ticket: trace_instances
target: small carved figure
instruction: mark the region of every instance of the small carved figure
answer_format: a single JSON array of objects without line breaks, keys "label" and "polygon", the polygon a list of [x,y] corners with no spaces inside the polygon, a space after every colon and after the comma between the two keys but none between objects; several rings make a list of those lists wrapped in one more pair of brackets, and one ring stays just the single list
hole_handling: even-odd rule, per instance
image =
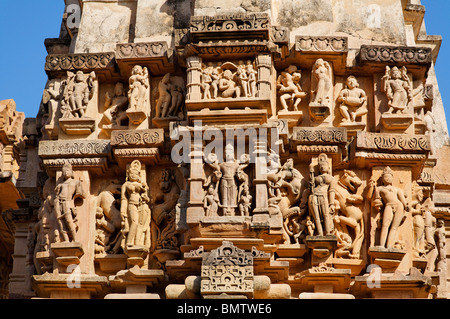
[{"label": "small carved figure", "polygon": [[239,61],[238,63],[237,70],[237,76],[239,84],[240,85],[242,89],[243,97],[248,97],[249,95],[249,81],[247,72],[246,67],[243,61]]},{"label": "small carved figure", "polygon": [[446,272],[447,270],[447,263],[446,258],[447,254],[446,249],[446,233],[444,225],[445,225],[444,219],[438,219],[437,222],[435,233],[435,238],[436,236],[438,254],[437,265],[436,267],[438,272]]},{"label": "small carved figure", "polygon": [[331,174],[331,169],[329,164],[327,154],[319,154],[318,163],[319,174],[315,177],[315,170],[314,165],[310,165],[310,175],[311,173],[310,190],[311,194],[309,196],[308,203],[309,213],[315,221],[316,230],[318,236],[328,235],[332,235],[334,230],[333,217],[336,211],[335,204],[336,184],[336,180]]},{"label": "small carved figure", "polygon": [[252,196],[250,193],[248,184],[244,184],[242,190],[242,191],[239,197],[239,206],[238,204],[240,215],[243,216],[249,216],[250,214],[251,207],[252,203]]},{"label": "small carved figure", "polygon": [[62,173],[63,181],[58,184],[55,189],[55,195],[54,210],[58,225],[58,232],[57,232],[64,242],[72,242],[76,241],[76,233],[78,229],[77,220],[77,213],[74,202],[78,198],[84,198],[85,196],[83,191],[81,182],[74,179],[72,167],[70,163],[63,164]]},{"label": "small carved figure", "polygon": [[180,110],[183,100],[184,95],[183,90],[180,86],[172,82],[171,78],[170,73],[166,73],[158,84],[158,89],[159,97],[157,101],[156,108],[155,117],[158,118],[176,117],[181,110]]},{"label": "small carved figure", "polygon": [[312,75],[312,81],[311,100],[310,105],[319,105],[328,106],[331,98],[329,92],[332,86],[332,73],[330,64],[322,59],[318,58],[313,66]]},{"label": "small carved figure", "polygon": [[62,86],[60,89],[56,89],[56,84],[54,80],[52,80],[49,84],[47,89],[44,90],[43,95],[42,101],[43,105],[47,106],[47,112],[48,116],[45,124],[49,125],[53,125],[54,124],[55,116],[58,104],[62,96]]},{"label": "small carved figure", "polygon": [[129,110],[134,111],[145,111],[145,104],[148,103],[149,97],[148,89],[150,85],[148,75],[148,70],[146,67],[142,67],[138,65],[135,65],[132,70],[131,77],[130,75],[129,82],[128,98],[129,100]]},{"label": "small carved figure", "polygon": [[82,71],[79,71],[75,74],[69,71],[67,73],[67,79],[63,83],[64,87],[63,92],[63,98],[61,102],[62,118],[80,118],[85,117],[86,110],[89,102],[93,98],[95,87],[94,82],[96,78],[95,72],[91,72],[87,77]]},{"label": "small carved figure", "polygon": [[341,91],[337,100],[339,104],[340,102],[339,109],[341,114],[343,118],[342,121],[345,122],[356,122],[357,118],[367,114],[368,113],[367,106],[367,96],[364,90],[359,88],[359,84],[357,80],[354,76],[349,76],[346,81],[346,87]]},{"label": "small carved figure", "polygon": [[210,184],[208,188],[207,193],[205,196],[204,201],[204,207],[206,211],[206,216],[218,216],[218,211],[220,203],[219,202],[219,198],[216,190],[214,184]]},{"label": "small carved figure", "polygon": [[241,95],[241,87],[237,85],[237,84],[234,80],[234,75],[231,70],[227,69],[222,73],[222,76],[219,81],[219,91],[221,92],[221,96],[225,98],[238,97],[242,96]]},{"label": "small carved figure", "polygon": [[248,77],[249,94],[247,95],[250,97],[256,97],[257,93],[257,73],[258,73],[254,68],[252,61],[248,60],[247,63],[246,69]]},{"label": "small carved figure", "polygon": [[414,257],[425,257],[425,231],[424,208],[422,207],[423,197],[424,199],[422,187],[415,182],[414,181],[412,189],[412,193],[411,212],[413,220],[414,236],[413,251]]},{"label": "small carved figure", "polygon": [[389,167],[385,167],[381,176],[382,186],[376,186],[373,180],[369,180],[369,193],[373,194],[372,204],[379,213],[383,211],[381,222],[382,224],[381,228],[379,245],[388,248],[393,248],[397,240],[398,229],[405,217],[404,212],[410,210],[409,205],[406,200],[403,192],[400,188],[393,186],[393,172]]},{"label": "small carved figure", "polygon": [[406,67],[402,67],[401,70],[394,66],[391,70],[389,66],[386,66],[386,70],[385,74],[382,78],[382,89],[388,98],[388,102],[389,110],[385,113],[389,114],[393,113],[397,114],[401,113],[405,114],[408,110],[407,111],[408,104],[412,99],[412,85],[410,80],[408,76]]},{"label": "small carved figure", "polygon": [[138,160],[134,160],[130,165],[127,171],[127,178],[121,189],[121,201],[120,212],[123,219],[123,231],[126,246],[139,246],[143,245],[148,246],[150,239],[150,210],[148,206],[149,199],[148,194],[149,188],[145,182],[141,177],[141,164]]},{"label": "small carved figure", "polygon": [[114,88],[114,95],[112,98],[109,92],[106,92],[105,97],[104,113],[103,114],[106,120],[106,124],[112,124],[115,126],[121,126],[121,121],[127,118],[125,111],[125,107],[128,103],[128,98],[127,98],[123,83],[117,82]]},{"label": "small carved figure", "polygon": [[277,80],[277,87],[280,94],[280,101],[284,111],[288,111],[288,100],[293,106],[293,110],[298,112],[298,106],[303,98],[307,95],[302,89],[300,85],[301,73],[297,69],[296,65],[290,65],[286,70],[281,73]]}]

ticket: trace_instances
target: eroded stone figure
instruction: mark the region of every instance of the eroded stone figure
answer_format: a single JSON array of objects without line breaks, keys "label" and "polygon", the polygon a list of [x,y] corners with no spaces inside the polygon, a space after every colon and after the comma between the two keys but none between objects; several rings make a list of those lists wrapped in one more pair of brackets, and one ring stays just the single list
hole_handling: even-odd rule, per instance
[{"label": "eroded stone figure", "polygon": [[125,248],[129,246],[144,246],[149,247],[150,243],[150,222],[151,214],[149,206],[148,207],[149,198],[148,194],[149,188],[145,181],[142,180],[141,173],[141,164],[138,160],[134,160],[130,165],[127,171],[127,177],[126,181],[121,188],[121,201],[120,212],[123,219],[123,231]]},{"label": "eroded stone figure", "polygon": [[121,186],[117,181],[113,181],[105,187],[104,187],[97,197],[96,210],[96,228],[95,251],[98,254],[114,254],[118,253],[121,247],[123,236],[121,231],[122,227],[122,218],[120,212],[120,200],[117,200],[115,196],[121,194]]},{"label": "eroded stone figure", "polygon": [[76,72],[76,74],[69,71],[67,73],[67,79],[63,83],[64,87],[63,92],[63,98],[61,102],[61,108],[62,118],[81,118],[86,117],[86,110],[89,102],[93,97],[95,89],[94,82],[96,78],[95,72],[91,72],[88,76],[81,71]]},{"label": "eroded stone figure", "polygon": [[407,202],[402,189],[393,186],[393,172],[389,167],[385,167],[381,176],[381,186],[376,186],[375,181],[371,179],[369,182],[369,193],[373,194],[372,205],[376,209],[378,213],[382,212],[381,223],[381,227],[379,245],[386,248],[394,248],[398,240],[398,234],[399,228],[405,217],[405,212],[410,210],[409,204]]},{"label": "eroded stone figure", "polygon": [[[342,253],[341,257],[347,257],[355,259],[359,259],[364,238],[364,222],[363,213],[360,206],[363,202],[363,197],[356,193],[362,184],[362,182],[354,171],[344,170],[336,185],[335,191],[336,209],[338,213],[334,217],[335,228],[340,235],[338,235],[338,242],[345,239],[347,243],[340,248],[343,253],[345,246],[346,254]],[[348,227],[352,228],[353,238],[350,234]],[[348,244],[348,238],[350,239]]]},{"label": "eroded stone figure", "polygon": [[177,249],[179,242],[176,232],[175,215],[176,217],[176,208],[180,194],[180,188],[176,182],[174,173],[169,169],[164,169],[161,171],[160,192],[156,196],[152,209],[152,235],[155,239],[152,243],[152,251],[156,249]]},{"label": "eroded stone figure", "polygon": [[148,70],[146,67],[142,67],[138,65],[135,65],[132,70],[132,73],[129,79],[129,88],[128,92],[129,106],[129,111],[145,111],[145,105],[149,100],[149,95],[148,90],[150,85],[149,83]]},{"label": "eroded stone figure", "polygon": [[46,181],[43,187],[42,198],[43,196],[43,203],[38,212],[38,221],[35,225],[35,231],[37,235],[36,242],[35,252],[45,251],[49,251],[49,249],[52,237],[51,230],[51,224],[55,201],[54,184],[50,178],[46,180]]},{"label": "eroded stone figure", "polygon": [[234,79],[234,74],[231,70],[227,69],[223,72],[222,76],[219,81],[219,92],[221,93],[221,97],[225,98],[240,97],[241,97],[241,88]]},{"label": "eroded stone figure", "polygon": [[386,114],[406,114],[408,110],[408,104],[412,99],[412,85],[410,80],[408,76],[406,67],[402,67],[401,70],[395,66],[392,69],[387,65],[385,74],[382,78],[382,90],[386,95],[388,99],[388,104],[389,108]]},{"label": "eroded stone figure", "polygon": [[78,229],[77,218],[77,212],[74,201],[79,198],[84,199],[85,197],[82,186],[81,181],[75,179],[73,173],[72,167],[70,163],[65,163],[62,169],[62,181],[56,185],[55,192],[54,211],[58,226],[58,234],[54,236],[65,242],[72,242],[76,241],[76,233]]},{"label": "eroded stone figure", "polygon": [[241,193],[240,191],[239,200],[239,206],[238,204],[239,211],[241,216],[250,216],[251,207],[252,203],[252,196],[250,193],[249,187],[247,184],[243,184],[243,187]]},{"label": "eroded stone figure", "polygon": [[447,270],[447,262],[446,258],[447,254],[446,249],[446,239],[445,222],[443,218],[437,220],[435,235],[437,243],[438,256],[437,261],[436,270],[439,272],[446,272]]},{"label": "eroded stone figure", "polygon": [[329,93],[332,86],[332,73],[330,64],[322,59],[318,58],[313,66],[312,75],[311,98],[310,105],[318,106],[319,105],[325,106],[329,106],[331,97]]},{"label": "eroded stone figure", "polygon": [[43,94],[42,103],[47,106],[47,112],[48,116],[45,124],[50,125],[54,125],[55,117],[58,105],[60,100],[62,96],[62,90],[63,88],[61,87],[57,90],[55,80],[54,80],[49,83],[48,88],[44,90]]},{"label": "eroded stone figure", "polygon": [[414,182],[412,187],[412,191],[411,212],[413,219],[414,237],[413,250],[413,254],[415,258],[424,257],[425,253],[425,227],[424,212],[425,208],[422,206],[424,198],[423,190],[421,186]]},{"label": "eroded stone figure", "polygon": [[288,104],[292,105],[294,111],[298,111],[298,107],[303,98],[307,95],[302,89],[300,85],[301,74],[295,65],[290,65],[287,69],[280,74],[277,80],[277,88],[280,95],[279,99],[281,104],[284,111],[288,111]]},{"label": "eroded stone figure", "polygon": [[121,126],[122,121],[127,118],[125,111],[128,104],[128,98],[126,95],[126,91],[123,83],[117,82],[114,87],[114,94],[112,97],[108,91],[105,95],[104,113],[103,114],[107,125],[111,124],[114,126]]},{"label": "eroded stone figure", "polygon": [[184,94],[182,88],[171,81],[170,73],[166,73],[163,77],[161,81],[159,82],[158,87],[159,98],[158,98],[156,106],[156,112],[155,117],[160,118],[172,117],[176,117],[182,111],[181,106],[183,102]]},{"label": "eroded stone figure", "polygon": [[367,96],[364,90],[359,88],[359,84],[357,80],[354,76],[349,76],[346,80],[346,86],[339,94],[337,101],[339,104],[339,109],[342,116],[342,122],[349,122],[353,123],[357,121],[357,117],[358,118],[368,113],[367,104]]},{"label": "eroded stone figure", "polygon": [[331,174],[331,169],[329,164],[327,154],[320,154],[318,158],[318,174],[315,176],[315,165],[311,164],[310,169],[311,178],[310,183],[310,190],[311,194],[309,195],[308,204],[309,213],[315,222],[316,230],[316,234],[320,236],[327,235],[333,235],[334,229],[333,217],[336,211],[335,202],[336,186],[337,184],[335,179]]},{"label": "eroded stone figure", "polygon": [[205,215],[208,216],[218,216],[218,211],[220,203],[219,202],[219,197],[216,189],[214,185],[215,184],[210,184],[207,190],[204,200]]}]

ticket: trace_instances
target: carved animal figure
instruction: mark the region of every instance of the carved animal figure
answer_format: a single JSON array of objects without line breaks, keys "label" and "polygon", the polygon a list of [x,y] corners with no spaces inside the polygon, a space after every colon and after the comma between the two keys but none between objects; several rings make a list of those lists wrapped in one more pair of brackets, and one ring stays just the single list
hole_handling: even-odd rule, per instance
[{"label": "carved animal figure", "polygon": [[360,255],[360,252],[364,238],[364,223],[362,210],[357,206],[363,202],[363,196],[356,194],[356,193],[362,182],[353,171],[345,170],[337,183],[335,196],[336,206],[340,213],[336,219],[335,217],[335,227],[348,234],[347,226],[348,226],[354,229],[354,238],[349,250],[351,250],[349,257],[357,259]]}]

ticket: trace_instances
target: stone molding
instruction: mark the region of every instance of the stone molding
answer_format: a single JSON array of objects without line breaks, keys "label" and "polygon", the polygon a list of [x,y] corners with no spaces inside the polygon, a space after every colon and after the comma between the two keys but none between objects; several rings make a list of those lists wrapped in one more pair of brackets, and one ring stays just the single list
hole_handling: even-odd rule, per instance
[{"label": "stone molding", "polygon": [[41,141],[39,145],[39,149],[38,153],[40,157],[45,158],[68,157],[88,157],[105,156],[109,156],[111,151],[111,146],[109,141],[105,140],[70,140],[68,141]]},{"label": "stone molding", "polygon": [[300,127],[293,127],[292,141],[296,144],[301,144],[318,143],[322,144],[339,143],[339,144],[347,142],[347,130],[344,128],[322,128]]},{"label": "stone molding", "polygon": [[365,132],[357,132],[356,147],[359,150],[368,150],[391,151],[414,152],[428,152],[430,149],[430,142],[428,137],[424,135],[416,135],[394,134],[389,134]]},{"label": "stone molding", "polygon": [[81,70],[86,72],[101,69],[110,68],[114,67],[115,54],[111,52],[107,52],[105,53],[74,54],[50,54],[46,57],[45,70],[47,72],[67,71],[76,70]]},{"label": "stone molding", "polygon": [[119,130],[111,132],[111,147],[129,147],[144,146],[157,147],[163,144],[164,140],[164,129],[149,129],[145,130],[135,130],[131,131],[127,130]]},{"label": "stone molding", "polygon": [[367,62],[407,64],[431,64],[432,60],[431,48],[423,47],[390,46],[366,45],[362,45],[360,51],[360,59],[363,63]]},{"label": "stone molding", "polygon": [[320,36],[296,36],[295,41],[295,50],[299,52],[322,52],[331,53],[329,52],[338,53],[344,53],[348,52],[348,37]]}]

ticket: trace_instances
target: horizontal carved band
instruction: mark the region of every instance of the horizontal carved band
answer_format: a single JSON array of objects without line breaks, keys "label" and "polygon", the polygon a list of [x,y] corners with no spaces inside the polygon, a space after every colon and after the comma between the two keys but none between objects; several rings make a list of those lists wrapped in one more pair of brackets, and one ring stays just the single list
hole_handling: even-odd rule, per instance
[{"label": "horizontal carved band", "polygon": [[333,153],[337,153],[340,151],[339,150],[338,146],[330,145],[299,145],[297,148],[297,152],[306,153],[325,153],[329,154]]},{"label": "horizontal carved band", "polygon": [[155,156],[159,156],[159,150],[156,148],[132,148],[128,149],[116,149],[114,152],[115,156],[122,157],[144,157],[151,156],[151,157]]},{"label": "horizontal carved band", "polygon": [[215,32],[246,31],[266,29],[270,28],[270,21],[268,13],[252,13],[250,14],[219,15],[211,16],[192,16],[190,22],[190,29],[191,33],[204,32]]},{"label": "horizontal carved band", "polygon": [[339,53],[344,52],[348,52],[348,37],[316,36],[296,36],[295,41],[295,50],[302,52],[337,52]]},{"label": "horizontal carved band", "polygon": [[114,67],[115,54],[110,52],[108,53],[102,53],[80,54],[50,54],[46,57],[45,70],[48,72],[60,71],[81,70],[85,71],[92,70],[102,69]]},{"label": "horizontal carved band", "polygon": [[360,52],[360,58],[362,62],[371,62],[394,63],[428,64],[432,62],[431,48],[419,47],[386,46],[366,45],[362,45]]},{"label": "horizontal carved band", "polygon": [[137,43],[133,43],[117,44],[116,49],[116,55],[117,59],[134,58],[141,58],[156,57],[167,56],[168,47],[167,42],[163,41],[164,42],[153,42]]},{"label": "horizontal carved band", "polygon": [[292,138],[293,142],[298,144],[305,143],[345,143],[347,140],[347,132],[345,128],[314,128],[298,127],[294,127],[293,132]]},{"label": "horizontal carved band", "polygon": [[164,142],[164,129],[150,129],[146,130],[132,130],[134,131],[123,130],[113,131],[111,134],[111,146],[125,147],[142,146],[151,146],[156,147],[160,145]]},{"label": "horizontal carved band", "polygon": [[262,53],[280,53],[280,49],[275,43],[268,41],[256,41],[232,41],[216,42],[212,45],[211,43],[204,43],[190,44],[185,47],[183,54],[186,58],[193,56],[213,55],[215,56],[232,55],[244,55],[242,54],[250,55],[254,55]]},{"label": "horizontal carved band", "polygon": [[99,158],[98,156],[93,158],[71,158],[49,159],[43,159],[43,163],[46,168],[56,170],[60,170],[66,163],[70,163],[74,169],[86,169],[91,167],[100,168],[104,169],[107,164],[107,159],[103,157]]},{"label": "horizontal carved band", "polygon": [[393,134],[389,134],[365,132],[358,132],[357,135],[356,146],[358,150],[362,149],[369,150],[379,150],[384,151],[388,150],[392,151],[421,152],[425,152],[430,150],[430,145],[429,138],[424,135],[415,135]]},{"label": "horizontal carved band", "polygon": [[109,156],[111,149],[110,142],[106,140],[74,140],[70,141],[40,141],[38,155],[44,158],[62,156],[70,157],[77,156],[84,156],[82,157],[91,156]]}]

